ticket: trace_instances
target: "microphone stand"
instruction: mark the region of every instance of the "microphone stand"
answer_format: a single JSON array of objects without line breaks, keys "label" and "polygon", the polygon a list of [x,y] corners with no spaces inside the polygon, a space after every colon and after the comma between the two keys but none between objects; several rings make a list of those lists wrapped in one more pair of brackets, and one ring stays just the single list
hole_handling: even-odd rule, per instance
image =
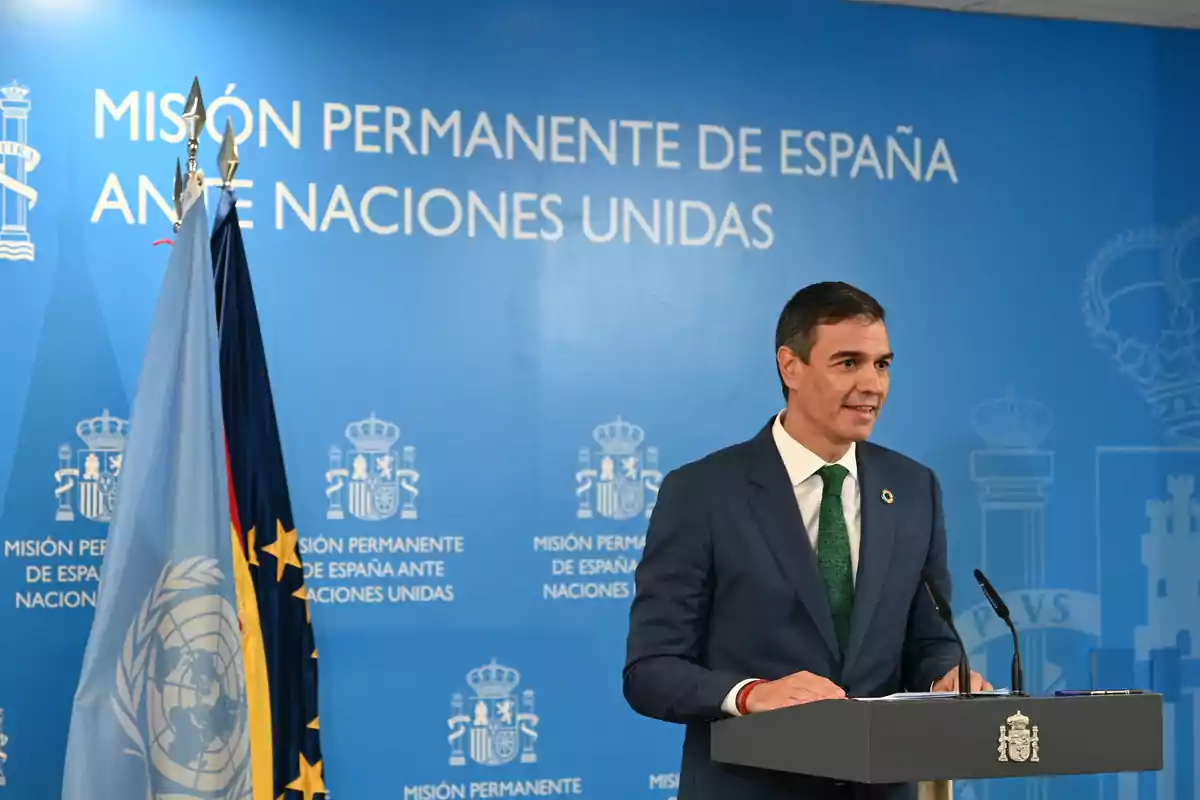
[{"label": "microphone stand", "polygon": [[974,569],[974,575],[985,597],[995,613],[1006,625],[1010,630],[1013,642],[1013,653],[1011,669],[1011,694],[1024,696],[1023,672],[1018,633],[1012,621],[1008,607],[994,587],[980,569]]},{"label": "microphone stand", "polygon": [[970,670],[968,658],[964,644],[954,624],[952,617],[947,614],[944,618],[960,647],[960,657],[958,667],[958,680],[959,686],[958,697],[963,698],[972,696],[970,689]]},{"label": "microphone stand", "polygon": [[1025,695],[1023,684],[1023,671],[1017,631],[1009,618],[1005,616],[1004,620],[1008,626],[1011,632],[1013,641],[1013,654],[1011,668],[1011,676],[1012,694],[1023,696]]},{"label": "microphone stand", "polygon": [[948,602],[933,580],[933,576],[927,573],[922,573],[922,580],[937,613],[949,628],[960,649],[960,657],[958,667],[959,688],[958,697],[962,698],[971,697],[969,661],[965,645],[953,621],[953,615]]}]

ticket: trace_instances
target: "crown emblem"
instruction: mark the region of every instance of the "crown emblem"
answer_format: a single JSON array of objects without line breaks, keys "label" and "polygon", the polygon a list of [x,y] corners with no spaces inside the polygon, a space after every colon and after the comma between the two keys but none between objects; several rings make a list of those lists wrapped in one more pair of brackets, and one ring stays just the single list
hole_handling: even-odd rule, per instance
[{"label": "crown emblem", "polygon": [[637,452],[646,437],[644,431],[641,427],[625,421],[618,415],[616,420],[597,426],[593,431],[593,437],[605,453],[618,456],[625,455],[631,455]]},{"label": "crown emblem", "polygon": [[100,416],[89,419],[81,420],[76,427],[76,432],[79,437],[91,450],[104,451],[123,450],[128,426],[128,421],[110,415],[109,410],[105,408]]},{"label": "crown emblem", "polygon": [[1200,323],[1197,319],[1196,283],[1200,278],[1184,273],[1200,267],[1196,262],[1200,249],[1193,246],[1200,235],[1200,218],[1193,218],[1174,230],[1155,229],[1125,234],[1105,247],[1089,265],[1083,289],[1083,319],[1096,346],[1114,359],[1121,374],[1134,383],[1169,438],[1181,442],[1200,442]]},{"label": "crown emblem", "polygon": [[359,452],[374,453],[388,453],[400,437],[400,429],[395,423],[378,420],[373,411],[367,419],[354,422],[348,425],[345,432],[346,437],[353,443]]},{"label": "crown emblem", "polygon": [[485,699],[501,699],[511,696],[520,681],[520,673],[515,669],[501,665],[493,658],[490,664],[470,670],[467,675],[466,681],[478,698]]},{"label": "crown emblem", "polygon": [[1027,716],[1018,711],[1006,719],[1007,726],[1010,733],[1028,729],[1030,720]]},{"label": "crown emblem", "polygon": [[0,87],[0,92],[4,95],[5,99],[12,100],[24,100],[31,91],[26,87],[19,86],[15,80],[7,86]]},{"label": "crown emblem", "polygon": [[983,403],[976,407],[972,415],[972,426],[990,449],[1038,449],[1051,427],[1051,417],[1049,411],[1041,404],[1035,401],[1019,399],[1011,386],[1004,397]]}]

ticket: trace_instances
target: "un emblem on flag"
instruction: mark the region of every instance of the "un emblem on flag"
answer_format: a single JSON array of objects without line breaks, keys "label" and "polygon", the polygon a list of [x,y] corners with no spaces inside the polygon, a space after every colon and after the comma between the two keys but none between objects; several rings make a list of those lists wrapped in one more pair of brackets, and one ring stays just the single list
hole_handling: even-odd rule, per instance
[{"label": "un emblem on flag", "polygon": [[[395,446],[400,437],[400,429],[395,423],[378,419],[373,412],[368,418],[349,424],[344,432],[354,449],[345,454],[337,445],[330,449],[330,466],[326,473],[328,500],[327,519],[344,519],[343,501],[348,479],[349,511],[356,518],[365,521],[382,521],[399,513],[402,519],[416,519],[418,515],[415,503],[419,491],[414,485],[420,476],[415,468],[416,448],[411,445],[403,445],[402,456],[396,451]],[[400,502],[403,493],[405,502]]]},{"label": "un emblem on flag", "polygon": [[463,694],[455,693],[452,697],[452,715],[448,721],[452,731],[448,738],[451,746],[450,766],[465,766],[464,739],[468,741],[470,759],[481,765],[493,767],[508,763],[520,756],[520,763],[535,763],[537,758],[534,746],[537,736],[535,729],[540,720],[534,712],[534,691],[525,689],[518,698],[516,690],[521,678],[518,670],[501,665],[493,658],[490,664],[473,669],[465,677],[473,695],[464,703]]},{"label": "un emblem on flag", "polygon": [[128,752],[141,756],[158,775],[188,790],[176,797],[232,800],[249,797],[248,736],[245,712],[246,702],[239,620],[235,608],[215,589],[224,578],[214,558],[196,557],[166,566],[128,629],[117,671],[113,698],[119,723],[132,744]]},{"label": "un emblem on flag", "polygon": [[128,429],[128,421],[112,415],[106,408],[100,416],[78,421],[75,432],[86,448],[73,452],[68,444],[61,445],[58,452],[59,467],[55,472],[57,505],[56,521],[69,522],[75,520],[75,502],[83,516],[92,521],[104,523],[111,522],[116,503],[117,487]]},{"label": "un emblem on flag", "polygon": [[593,438],[600,449],[582,448],[579,452],[579,469],[576,474],[576,493],[579,497],[578,518],[587,519],[596,514],[612,520],[628,520],[642,513],[649,519],[653,509],[653,498],[647,503],[647,494],[656,497],[663,476],[658,467],[658,447],[643,447],[646,432],[640,427],[625,421],[619,415],[615,420],[597,426],[593,431]]}]

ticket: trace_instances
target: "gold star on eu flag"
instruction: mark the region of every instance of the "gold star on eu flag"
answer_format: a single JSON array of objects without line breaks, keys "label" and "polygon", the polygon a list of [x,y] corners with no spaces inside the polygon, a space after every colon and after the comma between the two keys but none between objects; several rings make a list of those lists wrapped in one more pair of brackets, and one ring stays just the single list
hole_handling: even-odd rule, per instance
[{"label": "gold star on eu flag", "polygon": [[314,765],[309,764],[303,754],[300,754],[299,759],[300,776],[287,785],[287,789],[301,792],[306,800],[311,800],[315,794],[325,794],[327,790],[322,778],[323,764],[320,760]]},{"label": "gold star on eu flag", "polygon": [[277,521],[277,538],[273,543],[262,548],[263,552],[273,555],[277,561],[277,581],[281,581],[287,566],[301,567],[297,552],[298,536],[295,530],[285,531],[281,521]]}]

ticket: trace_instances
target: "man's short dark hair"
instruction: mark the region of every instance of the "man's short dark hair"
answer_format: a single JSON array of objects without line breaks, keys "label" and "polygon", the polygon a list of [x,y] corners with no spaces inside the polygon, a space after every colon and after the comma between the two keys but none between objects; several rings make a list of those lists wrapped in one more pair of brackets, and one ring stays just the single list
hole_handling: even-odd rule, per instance
[{"label": "man's short dark hair", "polygon": [[[776,329],[776,353],[780,347],[788,346],[805,364],[809,361],[818,325],[839,323],[845,320],[862,317],[875,321],[885,321],[885,312],[881,304],[866,292],[845,282],[821,282],[807,286],[795,293],[782,310]],[[788,388],[780,375],[780,381],[785,401],[788,396]]]}]

